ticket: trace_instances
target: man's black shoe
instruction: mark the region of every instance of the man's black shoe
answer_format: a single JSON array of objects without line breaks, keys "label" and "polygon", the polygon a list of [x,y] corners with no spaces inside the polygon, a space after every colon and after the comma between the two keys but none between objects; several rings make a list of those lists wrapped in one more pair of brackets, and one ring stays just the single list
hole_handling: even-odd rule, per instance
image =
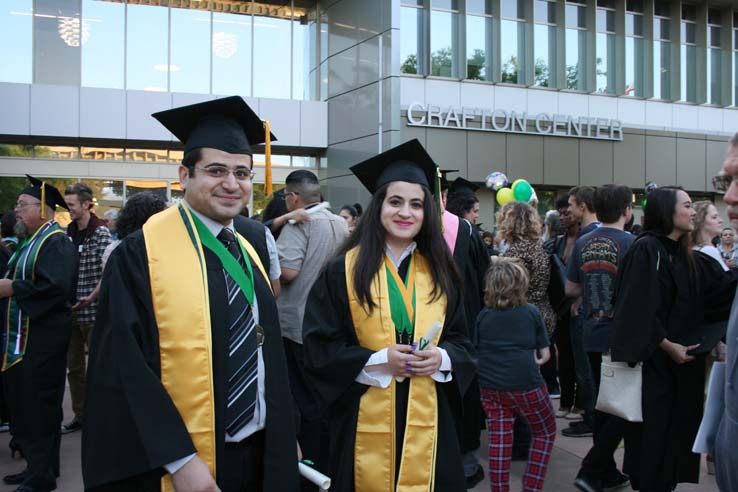
[{"label": "man's black shoe", "polygon": [[56,485],[49,487],[35,487],[25,484],[24,484],[16,488],[14,492],[50,492],[56,490]]},{"label": "man's black shoe", "polygon": [[21,484],[25,479],[27,474],[27,470],[25,469],[19,473],[7,475],[3,477],[3,483],[10,485],[14,485]]},{"label": "man's black shoe", "polygon": [[593,435],[593,431],[591,427],[587,424],[583,422],[579,422],[578,425],[573,425],[568,428],[562,429],[562,435],[569,437],[589,437]]},{"label": "man's black shoe", "polygon": [[608,492],[616,490],[622,488],[626,487],[630,484],[630,480],[628,476],[619,472],[619,476],[612,480],[609,480],[603,483],[602,488],[602,492]]},{"label": "man's black shoe", "polygon": [[603,492],[600,481],[582,476],[578,476],[575,481],[574,484],[577,489],[583,492]]},{"label": "man's black shoe", "polygon": [[473,488],[484,479],[484,470],[481,465],[477,465],[477,467],[473,475],[466,477],[466,486],[468,490]]},{"label": "man's black shoe", "polygon": [[82,423],[78,420],[75,417],[70,423],[62,425],[62,429],[61,432],[62,434],[66,434],[74,432],[82,429]]}]

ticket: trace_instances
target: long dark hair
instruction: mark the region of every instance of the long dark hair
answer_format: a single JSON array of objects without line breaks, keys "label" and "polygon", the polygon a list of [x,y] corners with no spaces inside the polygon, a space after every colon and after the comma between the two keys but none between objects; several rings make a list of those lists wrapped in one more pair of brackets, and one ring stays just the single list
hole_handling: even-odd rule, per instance
[{"label": "long dark hair", "polygon": [[[677,202],[677,195],[678,191],[685,191],[680,187],[661,187],[650,192],[647,196],[647,201],[644,213],[643,233],[646,234],[650,233],[656,235],[665,237],[672,233],[674,229],[674,225],[673,216],[676,210]],[[686,232],[679,238],[679,254],[684,260],[692,272],[692,251],[690,234]]]},{"label": "long dark hair", "polygon": [[122,239],[141,228],[151,216],[167,208],[166,200],[158,194],[151,192],[143,192],[135,195],[129,198],[119,215],[116,225],[119,239]]},{"label": "long dark hair", "polygon": [[[377,305],[372,297],[371,290],[372,281],[383,264],[386,246],[386,231],[381,223],[381,210],[390,182],[376,191],[354,233],[343,248],[341,254],[345,254],[348,250],[361,245],[353,273],[354,289],[360,302],[371,312]],[[423,205],[424,219],[418,235],[414,238],[417,245],[417,249],[424,257],[430,266],[434,284],[429,303],[437,300],[443,295],[450,297],[454,291],[454,287],[462,284],[451,254],[444,242],[440,221],[433,196],[428,188],[421,185],[424,195]]]}]

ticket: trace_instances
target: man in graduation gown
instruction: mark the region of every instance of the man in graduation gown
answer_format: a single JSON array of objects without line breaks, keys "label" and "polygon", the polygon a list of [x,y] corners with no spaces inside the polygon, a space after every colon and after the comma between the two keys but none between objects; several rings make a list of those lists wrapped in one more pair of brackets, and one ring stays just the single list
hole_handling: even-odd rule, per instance
[{"label": "man in graduation gown", "polygon": [[50,491],[56,489],[56,478],[59,474],[59,452],[67,347],[71,333],[71,303],[76,262],[74,246],[54,219],[56,204],[66,208],[65,202],[57,189],[29,176],[32,184],[19,195],[15,208],[18,225],[25,230],[25,237],[9,261],[5,277],[0,280],[0,301],[3,317],[2,353],[2,368],[12,423],[11,430],[15,441],[24,452],[28,468],[20,473],[3,477],[6,484],[19,484],[17,492]]},{"label": "man in graduation gown", "polygon": [[262,261],[249,239],[263,236],[263,226],[234,226],[233,218],[240,212],[252,192],[251,144],[262,143],[266,137],[262,122],[240,97],[230,97],[166,111],[153,115],[185,144],[185,156],[178,172],[185,200],[150,219],[142,230],[127,237],[109,258],[103,278],[100,305],[91,348],[87,393],[89,398],[82,444],[82,466],[86,491],[219,490],[223,492],[268,491],[292,491],[298,488],[297,452],[293,411],[275,302]]},{"label": "man in graduation gown", "polygon": [[[451,252],[463,281],[463,302],[468,331],[471,339],[475,339],[476,319],[483,306],[483,298],[484,280],[490,261],[484,241],[473,225],[468,220],[445,209],[451,185],[446,178],[446,174],[453,171],[441,171],[442,206],[443,212],[442,217],[444,238]],[[468,488],[472,488],[484,478],[484,470],[478,462],[476,452],[480,446],[480,433],[484,426],[484,414],[481,407],[479,387],[476,377],[463,397],[463,413],[459,431],[461,450],[463,454],[464,468]],[[473,196],[478,186],[462,178],[457,178],[454,182],[453,193]],[[474,199],[466,198],[470,203],[474,203]]]}]

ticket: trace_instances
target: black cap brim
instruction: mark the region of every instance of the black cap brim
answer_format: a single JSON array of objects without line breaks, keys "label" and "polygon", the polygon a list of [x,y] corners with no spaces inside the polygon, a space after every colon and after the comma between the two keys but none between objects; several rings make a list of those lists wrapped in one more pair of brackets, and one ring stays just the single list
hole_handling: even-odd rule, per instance
[{"label": "black cap brim", "polygon": [[436,184],[438,177],[436,164],[428,154],[417,139],[407,142],[353,166],[350,169],[368,191],[373,194],[385,184],[396,181],[400,181],[418,184],[428,187],[433,194],[436,190]]},{"label": "black cap brim", "polygon": [[441,175],[440,179],[441,183],[441,190],[445,190],[449,188],[450,184],[447,177],[448,174],[457,172],[460,170],[456,169],[440,169],[439,171]]},{"label": "black cap brim", "polygon": [[[185,152],[204,147],[212,148],[233,154],[243,154],[252,155],[251,146],[266,142],[266,135],[263,122],[240,96],[231,96],[159,112],[152,115],[185,145]],[[270,132],[272,142],[278,139]]]},{"label": "black cap brim", "polygon": [[481,187],[463,178],[459,177],[452,182],[450,186],[450,193],[473,194]]},{"label": "black cap brim", "polygon": [[19,194],[25,194],[41,200],[42,198],[42,187],[45,188],[44,193],[44,198],[47,205],[55,209],[56,205],[68,210],[68,207],[61,193],[57,188],[29,175],[25,175],[30,180],[31,186],[24,189]]}]

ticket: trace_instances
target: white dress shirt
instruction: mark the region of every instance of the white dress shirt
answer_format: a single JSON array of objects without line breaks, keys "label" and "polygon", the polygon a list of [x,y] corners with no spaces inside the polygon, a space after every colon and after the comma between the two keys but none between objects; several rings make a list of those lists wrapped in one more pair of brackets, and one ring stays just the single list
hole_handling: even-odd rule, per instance
[{"label": "white dress shirt", "polygon": [[[372,354],[365,365],[363,370],[358,375],[355,380],[362,384],[383,388],[389,387],[392,377],[392,372],[385,367],[376,367],[388,363],[387,347]],[[442,360],[441,365],[437,371],[431,375],[432,379],[440,383],[445,383],[452,380],[452,366],[449,355],[445,349],[438,347],[433,347],[441,353]],[[418,245],[413,241],[401,254],[399,258],[395,258],[393,253],[389,246],[386,247],[386,254],[397,270],[400,264],[409,256],[413,254]],[[405,379],[397,377],[398,381]]]},{"label": "white dress shirt", "polygon": [[[252,420],[236,434],[232,436],[226,433],[225,442],[240,442],[254,433],[265,428],[266,416],[265,387],[265,369],[262,350],[260,346],[258,350],[257,375],[257,403]],[[235,234],[232,220],[228,225],[224,225],[211,219],[196,211],[183,200],[188,209],[204,224],[213,235],[217,237],[221,230],[226,228]],[[177,471],[194,457],[197,454],[192,454],[174,462],[165,465],[165,468],[171,475]],[[252,308],[254,319],[257,324],[259,323],[259,314],[258,301],[255,295]]]}]

